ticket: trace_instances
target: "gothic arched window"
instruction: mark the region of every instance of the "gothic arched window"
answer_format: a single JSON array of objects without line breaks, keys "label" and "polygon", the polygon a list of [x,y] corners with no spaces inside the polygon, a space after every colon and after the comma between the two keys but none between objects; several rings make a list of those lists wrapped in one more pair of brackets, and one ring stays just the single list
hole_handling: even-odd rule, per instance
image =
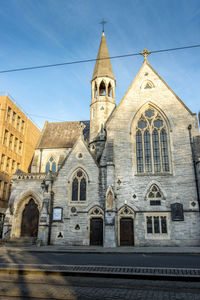
[{"label": "gothic arched window", "polygon": [[150,201],[150,205],[161,205],[161,200],[165,199],[164,198],[164,197],[158,186],[155,184],[153,184],[150,188],[147,194],[146,198]]},{"label": "gothic arched window", "polygon": [[87,185],[86,176],[84,172],[80,169],[74,174],[72,181],[72,194],[71,201],[86,201],[86,195]]},{"label": "gothic arched window", "polygon": [[53,173],[56,172],[56,164],[55,159],[51,156],[47,162],[46,165],[45,172],[47,172],[52,171]]},{"label": "gothic arched window", "polygon": [[99,95],[101,96],[105,96],[106,94],[106,89],[105,82],[102,80],[99,87]]},{"label": "gothic arched window", "polygon": [[150,172],[154,173],[163,172],[170,172],[169,159],[169,150],[167,130],[166,123],[158,112],[153,108],[148,108],[145,112],[141,114],[140,118],[137,124],[136,133],[136,150],[137,168],[137,172],[140,173]]},{"label": "gothic arched window", "polygon": [[97,98],[97,85],[95,81],[94,94],[94,98]]},{"label": "gothic arched window", "polygon": [[110,82],[109,81],[108,88],[108,97],[113,97],[112,94],[112,87]]}]

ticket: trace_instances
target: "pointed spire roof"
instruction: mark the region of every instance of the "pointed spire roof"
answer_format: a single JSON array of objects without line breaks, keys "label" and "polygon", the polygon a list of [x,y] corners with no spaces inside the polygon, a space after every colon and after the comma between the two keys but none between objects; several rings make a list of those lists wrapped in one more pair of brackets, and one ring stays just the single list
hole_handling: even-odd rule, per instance
[{"label": "pointed spire roof", "polygon": [[[97,77],[109,77],[114,79],[114,76],[110,59],[106,41],[104,32],[103,31],[102,35],[98,53],[96,62],[92,78],[92,80],[96,78]],[[108,58],[106,59],[101,59],[103,58]]]}]

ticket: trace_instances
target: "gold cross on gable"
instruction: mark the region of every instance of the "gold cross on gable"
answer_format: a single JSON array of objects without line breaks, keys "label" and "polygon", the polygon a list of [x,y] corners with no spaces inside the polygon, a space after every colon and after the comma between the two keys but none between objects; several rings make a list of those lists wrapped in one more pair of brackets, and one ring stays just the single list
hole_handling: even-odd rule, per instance
[{"label": "gold cross on gable", "polygon": [[102,32],[104,32],[104,26],[107,22],[103,19],[102,20],[99,24],[103,25],[102,26]]},{"label": "gold cross on gable", "polygon": [[147,61],[147,56],[152,53],[146,49],[145,49],[141,52],[139,53],[144,56],[145,61]]}]

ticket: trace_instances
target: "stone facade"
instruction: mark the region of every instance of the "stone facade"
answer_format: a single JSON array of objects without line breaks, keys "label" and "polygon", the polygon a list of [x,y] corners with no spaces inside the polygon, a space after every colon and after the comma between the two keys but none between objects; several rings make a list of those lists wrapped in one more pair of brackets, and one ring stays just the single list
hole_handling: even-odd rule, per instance
[{"label": "stone facade", "polygon": [[[31,173],[19,173],[14,175],[12,190],[4,226],[4,238],[19,238],[23,236],[30,236],[34,237],[43,244],[66,245],[102,245],[106,247],[113,247],[127,245],[134,246],[196,246],[200,244],[200,226],[199,203],[200,171],[199,167],[200,139],[196,114],[192,113],[149,64],[146,55],[142,67],[118,106],[115,105],[115,87],[116,83],[110,62],[104,33],[103,33],[96,63],[91,83],[92,88],[91,115],[90,121],[78,122],[46,123],[38,143],[33,159]],[[30,228],[26,228],[26,220],[27,216],[37,216],[36,210],[40,213],[31,223]],[[35,203],[38,209],[31,208],[31,198]]]}]

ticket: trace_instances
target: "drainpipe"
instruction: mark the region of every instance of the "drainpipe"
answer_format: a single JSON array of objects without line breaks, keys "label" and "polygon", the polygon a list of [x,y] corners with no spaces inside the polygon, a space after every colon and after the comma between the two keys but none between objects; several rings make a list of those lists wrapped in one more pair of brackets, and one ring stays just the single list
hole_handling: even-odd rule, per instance
[{"label": "drainpipe", "polygon": [[197,194],[197,198],[199,206],[199,212],[200,210],[200,193],[198,183],[198,181],[196,167],[195,157],[194,153],[194,149],[193,144],[191,131],[192,127],[191,123],[188,127],[190,142],[191,150],[192,154],[192,158],[194,170],[195,180]]},{"label": "drainpipe", "polygon": [[51,234],[52,228],[53,212],[53,196],[54,194],[52,190],[50,193],[50,200],[49,215],[49,224],[48,239],[48,245],[52,244],[51,243]]}]

